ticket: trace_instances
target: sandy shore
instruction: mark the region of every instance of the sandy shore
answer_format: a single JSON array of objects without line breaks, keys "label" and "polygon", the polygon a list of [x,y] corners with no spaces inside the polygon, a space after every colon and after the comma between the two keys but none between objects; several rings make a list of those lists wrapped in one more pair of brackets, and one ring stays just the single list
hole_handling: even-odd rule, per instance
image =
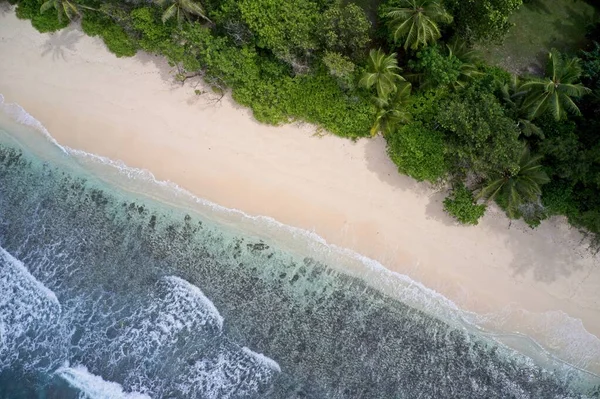
[{"label": "sandy shore", "polygon": [[236,105],[227,95],[219,102],[214,94],[194,95],[197,82],[175,83],[168,66],[159,58],[145,54],[117,60],[98,39],[86,37],[76,29],[68,29],[53,35],[40,35],[25,21],[18,21],[12,12],[0,12],[0,92],[8,102],[17,102],[43,123],[60,143],[152,171],[158,179],[171,181],[208,200],[252,214],[268,215],[286,224],[312,230],[334,244],[353,249],[440,292],[465,309],[504,316],[511,329],[535,335],[543,334],[548,345],[563,346],[585,338],[585,347],[580,349],[588,357],[580,365],[600,371],[600,341],[580,330],[577,337],[568,335],[579,325],[579,318],[588,332],[600,337],[600,261],[588,252],[580,234],[560,219],[547,220],[535,231],[519,222],[510,223],[499,211],[489,212],[478,227],[459,226],[443,212],[441,203],[446,193],[398,174],[386,153],[382,138],[353,142],[328,135],[316,137],[312,126],[266,126],[256,122],[249,111]]}]

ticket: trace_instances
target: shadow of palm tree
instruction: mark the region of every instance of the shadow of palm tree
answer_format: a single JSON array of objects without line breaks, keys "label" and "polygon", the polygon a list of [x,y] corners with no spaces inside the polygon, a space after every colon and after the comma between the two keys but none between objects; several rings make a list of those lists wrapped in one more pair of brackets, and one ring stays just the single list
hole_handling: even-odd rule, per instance
[{"label": "shadow of palm tree", "polygon": [[44,49],[42,53],[43,57],[50,55],[54,61],[61,59],[66,61],[66,56],[68,52],[74,52],[76,43],[84,36],[81,32],[73,28],[67,28],[59,32],[51,34],[50,36],[44,44]]}]

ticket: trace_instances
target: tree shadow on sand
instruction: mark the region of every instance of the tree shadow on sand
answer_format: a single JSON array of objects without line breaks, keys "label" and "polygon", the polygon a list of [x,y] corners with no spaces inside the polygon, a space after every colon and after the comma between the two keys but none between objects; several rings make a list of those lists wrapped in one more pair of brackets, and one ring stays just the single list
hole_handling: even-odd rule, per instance
[{"label": "tree shadow on sand", "polygon": [[510,221],[501,210],[488,209],[483,222],[476,226],[461,226],[443,210],[443,201],[448,191],[442,187],[434,187],[427,183],[418,182],[407,176],[401,175],[386,153],[385,141],[381,136],[368,141],[365,147],[367,166],[382,182],[392,186],[395,190],[408,191],[421,195],[426,205],[424,216],[448,226],[454,226],[458,229],[480,229],[482,234],[492,235],[500,246],[504,246],[513,256],[509,262],[513,276],[518,278],[530,275],[537,281],[547,283],[571,277],[575,274],[584,276],[593,273],[600,273],[600,256],[595,256],[593,250],[589,249],[585,237],[575,228],[569,227],[564,220],[557,218],[543,221],[540,227],[532,229],[520,220]]},{"label": "tree shadow on sand", "polygon": [[426,212],[426,217],[436,220],[450,226],[456,225],[456,221],[443,210],[443,200],[447,194],[447,188],[443,185],[438,187],[426,182],[419,182],[409,176],[402,174],[398,171],[397,167],[389,157],[387,153],[385,138],[379,136],[372,139],[364,139],[368,141],[365,146],[365,157],[367,161],[367,168],[377,176],[379,180],[399,190],[412,192],[423,197],[423,201],[427,201]]},{"label": "tree shadow on sand", "polygon": [[44,44],[42,53],[42,57],[51,56],[53,60],[60,60],[67,61],[67,54],[75,51],[75,44],[85,35],[80,31],[73,27],[69,27],[59,32],[51,34]]},{"label": "tree shadow on sand", "polygon": [[543,222],[541,226],[532,230],[521,221],[513,221],[509,229],[517,228],[526,234],[535,236],[536,240],[526,240],[520,239],[521,234],[513,235],[507,235],[504,241],[513,254],[511,265],[515,276],[522,276],[528,273],[532,273],[534,279],[541,282],[550,283],[563,278],[569,278],[572,274],[583,271],[591,272],[592,268],[597,269],[600,260],[586,244],[588,240],[576,229],[565,224],[568,223],[560,218],[553,218]]}]

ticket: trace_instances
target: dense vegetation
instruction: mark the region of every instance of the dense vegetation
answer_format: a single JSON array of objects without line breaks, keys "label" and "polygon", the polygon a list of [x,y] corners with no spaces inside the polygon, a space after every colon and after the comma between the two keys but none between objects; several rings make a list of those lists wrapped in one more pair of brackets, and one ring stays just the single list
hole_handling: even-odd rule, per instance
[{"label": "dense vegetation", "polygon": [[599,28],[589,28],[589,46],[567,53],[550,50],[543,76],[514,76],[499,67],[486,64],[474,48],[483,44],[500,42],[511,26],[510,17],[528,0],[387,0],[380,3],[377,14],[368,14],[356,3],[330,0],[10,0],[17,5],[17,16],[29,19],[39,31],[56,31],[78,17],[86,34],[101,37],[116,56],[131,56],[138,50],[164,55],[177,69],[177,80],[200,74],[218,90],[231,89],[235,100],[250,107],[259,121],[276,124],[297,119],[315,123],[335,134],[352,139],[382,133],[387,141],[389,155],[401,172],[420,180],[449,182],[454,187],[443,206],[462,223],[474,224],[485,211],[487,201],[495,200],[511,218],[523,218],[533,227],[549,215],[566,215],[572,224],[600,238],[600,118],[600,61]]}]

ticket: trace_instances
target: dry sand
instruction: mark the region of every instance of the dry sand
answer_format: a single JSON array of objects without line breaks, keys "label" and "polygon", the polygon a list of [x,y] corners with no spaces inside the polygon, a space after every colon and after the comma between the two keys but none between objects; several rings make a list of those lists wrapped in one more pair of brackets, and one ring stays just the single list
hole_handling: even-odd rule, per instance
[{"label": "dry sand", "polygon": [[465,309],[494,315],[511,330],[525,332],[544,340],[545,346],[573,354],[569,360],[589,369],[600,370],[600,342],[581,328],[580,319],[588,332],[600,337],[600,259],[590,254],[580,233],[558,218],[543,222],[537,230],[531,230],[521,222],[510,223],[500,212],[491,210],[475,228],[457,225],[441,208],[445,192],[398,174],[386,155],[384,139],[378,138],[353,142],[329,135],[315,137],[313,127],[306,125],[266,126],[255,121],[249,111],[235,104],[228,95],[217,103],[215,94],[193,94],[200,82],[176,83],[168,66],[160,58],[146,54],[120,60],[108,52],[101,40],[87,37],[73,27],[52,35],[37,33],[27,21],[18,21],[12,12],[0,12],[0,92],[8,102],[16,102],[41,121],[60,143],[152,171],[158,179],[172,181],[198,196],[227,207],[240,209],[250,214],[268,215],[286,224],[313,231],[332,243],[355,250],[382,263],[388,268],[407,275],[444,295]]}]

